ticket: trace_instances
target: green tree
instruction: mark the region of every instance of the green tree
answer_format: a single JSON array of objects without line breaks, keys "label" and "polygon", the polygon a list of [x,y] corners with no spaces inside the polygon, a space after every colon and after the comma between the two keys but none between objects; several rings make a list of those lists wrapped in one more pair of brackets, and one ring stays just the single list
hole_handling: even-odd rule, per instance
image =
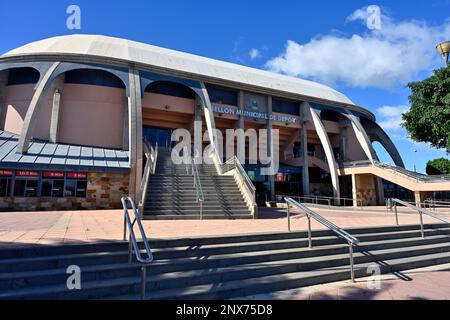
[{"label": "green tree", "polygon": [[450,174],[450,160],[445,158],[440,158],[438,159],[432,160],[427,163],[426,172],[430,175],[435,175]]},{"label": "green tree", "polygon": [[432,76],[422,81],[409,83],[408,87],[412,90],[412,94],[409,99],[411,106],[410,110],[403,114],[403,126],[408,132],[413,141],[430,143],[434,147],[439,149],[444,148],[450,153],[450,65],[434,71]]}]

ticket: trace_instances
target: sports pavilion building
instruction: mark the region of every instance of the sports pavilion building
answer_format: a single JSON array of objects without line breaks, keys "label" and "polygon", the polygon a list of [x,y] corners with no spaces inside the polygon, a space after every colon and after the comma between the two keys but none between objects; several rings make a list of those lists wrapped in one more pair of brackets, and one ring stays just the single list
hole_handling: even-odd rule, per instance
[{"label": "sports pavilion building", "polygon": [[[343,94],[322,84],[126,40],[96,35],[72,35],[51,38],[28,44],[4,54],[0,59],[0,205],[3,210],[32,210],[121,208],[120,197],[129,194],[136,198],[140,191],[145,161],[143,142],[145,138],[162,148],[171,146],[170,137],[174,129],[183,128],[193,131],[193,122],[200,119],[211,137],[214,128],[224,131],[230,128],[279,130],[279,173],[273,176],[260,176],[257,165],[245,165],[245,169],[256,190],[254,199],[246,199],[245,190],[240,189],[249,206],[275,200],[277,195],[307,195],[349,198],[356,204],[371,205],[384,204],[384,197],[393,194],[392,184],[409,189],[421,201],[433,191],[450,190],[449,182],[413,174],[405,170],[401,156],[388,136],[376,122],[375,116],[368,110],[355,104]],[[381,143],[396,164],[392,167],[381,165],[372,145],[374,141]]]}]

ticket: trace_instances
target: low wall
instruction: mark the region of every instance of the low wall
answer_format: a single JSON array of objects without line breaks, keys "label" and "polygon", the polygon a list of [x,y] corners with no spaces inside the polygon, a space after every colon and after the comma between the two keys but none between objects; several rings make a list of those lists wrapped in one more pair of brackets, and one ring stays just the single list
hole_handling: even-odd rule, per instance
[{"label": "low wall", "polygon": [[87,198],[76,198],[70,197],[58,198],[40,197],[28,198],[10,197],[0,198],[0,211],[44,211],[67,210],[84,210],[107,209],[117,209],[122,208],[121,201],[121,197],[129,194],[129,174],[97,173],[88,173]]}]

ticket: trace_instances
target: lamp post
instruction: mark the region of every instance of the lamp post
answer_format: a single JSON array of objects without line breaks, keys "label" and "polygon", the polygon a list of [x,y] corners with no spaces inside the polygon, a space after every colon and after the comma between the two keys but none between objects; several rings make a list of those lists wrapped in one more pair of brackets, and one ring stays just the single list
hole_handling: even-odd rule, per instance
[{"label": "lamp post", "polygon": [[441,54],[445,61],[446,65],[449,65],[450,46],[450,41],[444,41],[436,46],[437,50],[438,50],[439,54]]},{"label": "lamp post", "polygon": [[416,150],[418,149],[415,149],[413,150],[414,154],[414,172],[416,173],[417,172],[416,167],[416,156],[418,151]]}]

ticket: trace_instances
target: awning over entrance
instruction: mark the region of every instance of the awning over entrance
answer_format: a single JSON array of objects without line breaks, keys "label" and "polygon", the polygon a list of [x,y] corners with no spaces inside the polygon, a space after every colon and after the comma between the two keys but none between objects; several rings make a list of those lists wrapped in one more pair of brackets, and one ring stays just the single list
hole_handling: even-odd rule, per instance
[{"label": "awning over entrance", "polygon": [[128,151],[81,146],[62,144],[55,144],[43,141],[33,139],[26,154],[16,153],[18,141],[18,135],[0,130],[0,168],[47,170],[61,170],[80,171],[103,172],[111,172],[124,173],[129,172],[130,168]]}]

